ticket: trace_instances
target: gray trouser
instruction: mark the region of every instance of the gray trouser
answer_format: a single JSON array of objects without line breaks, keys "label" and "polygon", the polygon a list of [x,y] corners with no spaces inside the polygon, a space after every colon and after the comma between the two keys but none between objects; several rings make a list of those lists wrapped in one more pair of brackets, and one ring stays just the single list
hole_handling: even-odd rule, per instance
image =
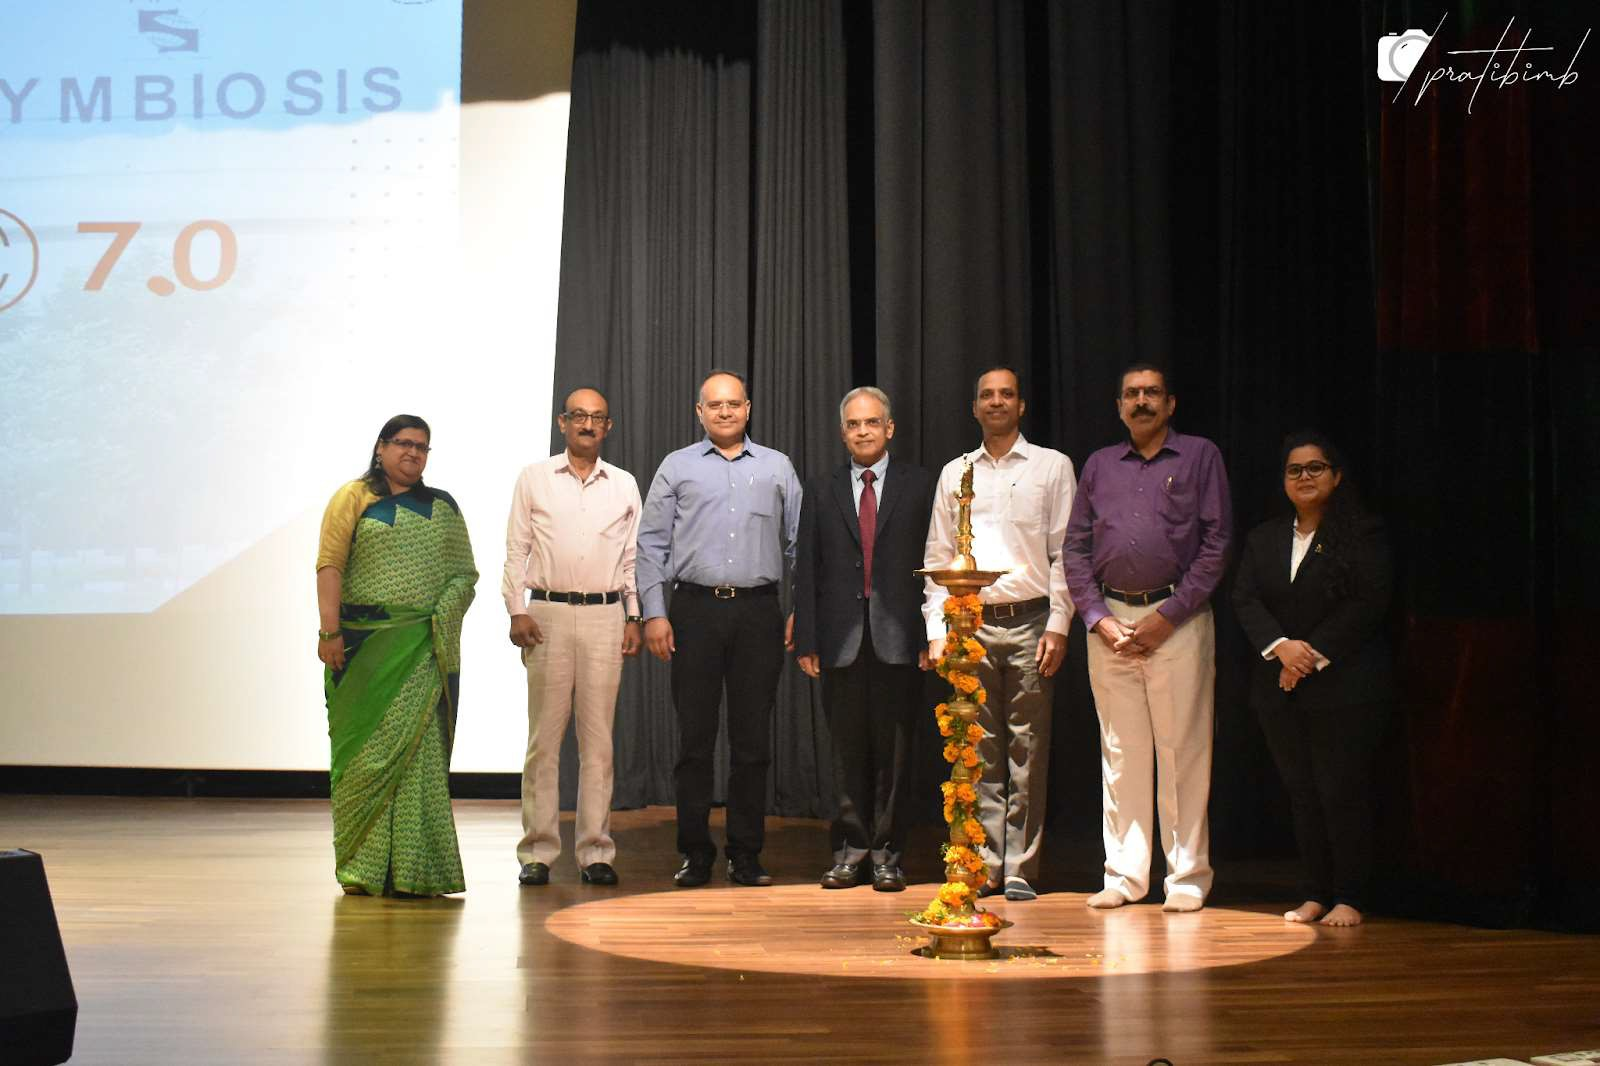
[{"label": "gray trouser", "polygon": [[1036,661],[1038,645],[1045,631],[1048,607],[995,622],[987,619],[975,636],[987,651],[977,675],[988,696],[978,719],[986,734],[976,747],[987,768],[979,784],[980,817],[988,842],[979,850],[994,878],[1019,877],[1030,880],[1037,878],[1046,804],[1046,788],[1051,736],[1053,679],[1040,676]]}]

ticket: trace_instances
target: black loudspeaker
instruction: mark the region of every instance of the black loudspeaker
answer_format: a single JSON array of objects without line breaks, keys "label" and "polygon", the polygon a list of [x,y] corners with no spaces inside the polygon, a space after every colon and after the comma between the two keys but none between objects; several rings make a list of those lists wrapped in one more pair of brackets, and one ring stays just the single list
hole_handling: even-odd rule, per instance
[{"label": "black loudspeaker", "polygon": [[40,855],[26,850],[0,850],[0,1061],[17,1066],[53,1066],[66,1061],[72,1054],[78,1007]]}]

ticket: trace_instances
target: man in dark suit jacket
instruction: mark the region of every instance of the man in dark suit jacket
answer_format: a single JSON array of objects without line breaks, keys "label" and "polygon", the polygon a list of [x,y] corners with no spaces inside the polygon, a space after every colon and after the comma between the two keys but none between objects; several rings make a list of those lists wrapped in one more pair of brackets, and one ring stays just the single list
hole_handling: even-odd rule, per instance
[{"label": "man in dark suit jacket", "polygon": [[904,843],[912,729],[922,689],[917,670],[929,667],[921,613],[925,584],[914,572],[920,566],[936,480],[927,469],[889,459],[887,446],[894,433],[889,399],[880,389],[862,386],[847,393],[840,405],[841,435],[851,455],[850,462],[809,482],[803,494],[794,583],[794,650],[801,669],[820,679],[832,739],[839,810],[831,829],[834,865],[820,880],[824,888],[848,888],[863,879],[870,858],[872,884],[877,891],[901,891],[906,885],[899,863]]}]

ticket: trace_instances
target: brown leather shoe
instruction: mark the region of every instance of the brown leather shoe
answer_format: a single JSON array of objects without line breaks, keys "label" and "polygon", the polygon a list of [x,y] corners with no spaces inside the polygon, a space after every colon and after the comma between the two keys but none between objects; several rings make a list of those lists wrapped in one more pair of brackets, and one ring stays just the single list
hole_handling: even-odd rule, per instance
[{"label": "brown leather shoe", "polygon": [[521,868],[518,879],[520,884],[526,886],[540,886],[547,885],[549,880],[549,868],[547,864],[541,862],[525,863]]}]

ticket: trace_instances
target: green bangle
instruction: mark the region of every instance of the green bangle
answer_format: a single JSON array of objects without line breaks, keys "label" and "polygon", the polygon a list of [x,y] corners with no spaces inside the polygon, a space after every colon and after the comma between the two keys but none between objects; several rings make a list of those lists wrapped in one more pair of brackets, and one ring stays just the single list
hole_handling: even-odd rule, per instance
[{"label": "green bangle", "polygon": [[319,629],[318,633],[319,641],[326,641],[334,639],[343,635],[339,630],[331,631],[323,631]]}]

